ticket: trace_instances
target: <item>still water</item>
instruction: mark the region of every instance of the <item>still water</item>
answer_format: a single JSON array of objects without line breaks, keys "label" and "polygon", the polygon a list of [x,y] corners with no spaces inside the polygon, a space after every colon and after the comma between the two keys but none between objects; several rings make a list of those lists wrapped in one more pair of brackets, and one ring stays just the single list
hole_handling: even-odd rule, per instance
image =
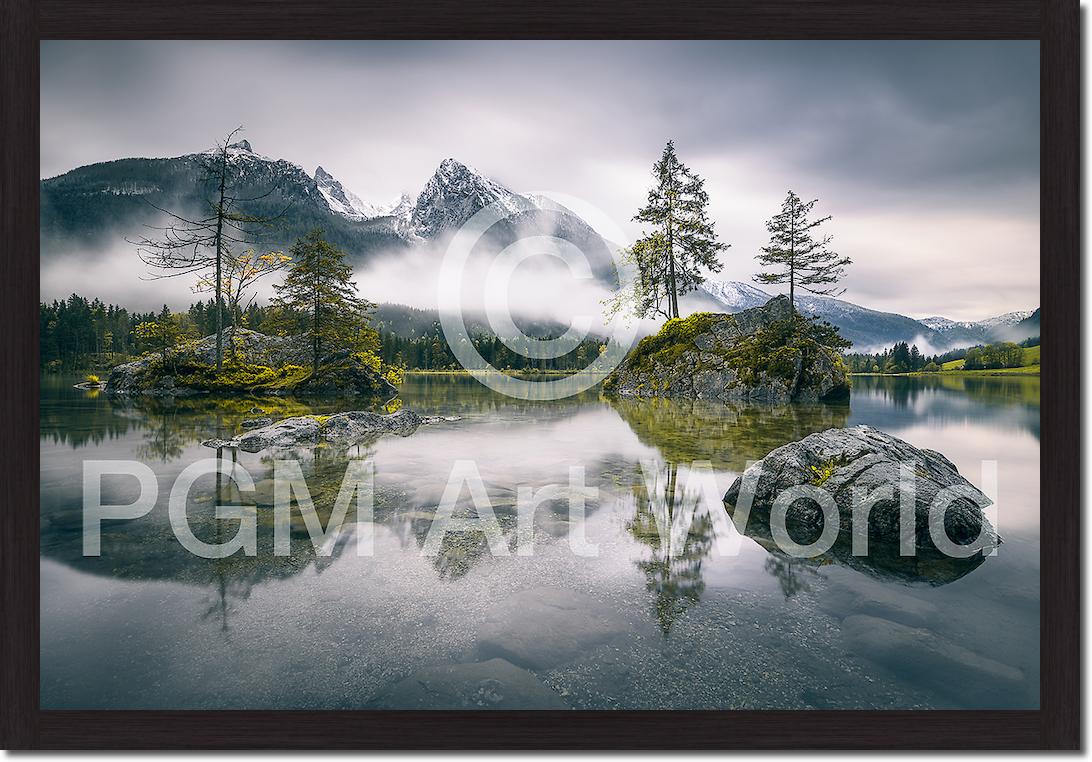
[{"label": "still water", "polygon": [[[409,376],[400,395],[406,409],[460,418],[343,451],[328,447],[298,452],[318,514],[327,520],[349,457],[375,461],[374,521],[350,524],[319,554],[295,516],[289,556],[272,554],[272,455],[239,453],[238,460],[256,481],[256,492],[239,494],[210,476],[197,482],[188,499],[193,532],[208,543],[231,538],[240,522],[211,516],[217,502],[257,505],[258,555],[211,560],[190,555],[175,538],[166,506],[170,487],[185,466],[216,454],[199,442],[233,432],[256,404],[276,417],[337,412],[343,404],[261,400],[118,404],[54,375],[43,379],[41,393],[41,701],[44,708],[798,708],[1025,708],[1039,705],[1039,378],[855,378],[850,405],[778,407],[655,400],[613,401],[590,392],[560,401],[521,401],[500,396],[465,376]],[[761,526],[737,532],[720,507],[687,487],[693,461],[710,461],[720,494],[748,464],[777,446],[823,429],[864,423],[945,455],[981,487],[983,459],[998,462],[998,553],[970,570],[903,575],[868,560],[793,559],[776,552]],[[146,517],[103,523],[101,558],[82,556],[82,475],[84,460],[138,460],[151,466],[160,481],[159,501]],[[474,460],[511,553],[493,554],[481,532],[449,533],[435,556],[422,554],[432,519],[456,460]],[[598,554],[581,556],[571,548],[567,487],[535,513],[533,555],[514,553],[518,488],[568,484],[570,466],[583,466],[585,485],[599,489],[578,528]],[[103,481],[103,503],[127,503],[136,497],[136,481],[115,475]],[[371,534],[374,554],[358,556],[355,539]],[[470,492],[462,489],[459,510],[471,505]]]}]

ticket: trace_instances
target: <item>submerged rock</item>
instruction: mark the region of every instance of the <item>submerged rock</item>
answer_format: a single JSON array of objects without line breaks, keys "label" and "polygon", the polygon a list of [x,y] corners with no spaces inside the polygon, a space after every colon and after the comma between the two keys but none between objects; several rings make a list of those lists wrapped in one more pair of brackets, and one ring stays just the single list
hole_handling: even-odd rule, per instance
[{"label": "submerged rock", "polygon": [[[744,482],[754,487],[751,511],[760,519],[770,511],[779,495],[793,487],[819,487],[834,499],[839,515],[839,531],[844,535],[852,534],[855,499],[886,487],[892,488],[892,499],[879,500],[871,507],[867,522],[869,537],[878,542],[896,546],[900,538],[899,502],[905,486],[913,489],[916,547],[927,551],[936,549],[928,527],[930,507],[942,489],[954,495],[945,508],[944,527],[949,540],[960,545],[973,544],[978,551],[995,547],[1001,541],[981,510],[993,502],[959,474],[954,464],[938,452],[919,448],[870,426],[862,425],[849,428],[829,429],[777,448],[738,477],[723,498],[734,514]],[[799,498],[788,507],[786,525],[814,541],[823,528],[823,512],[814,499]],[[900,465],[906,464],[914,471],[911,485],[900,484]],[[927,554],[912,563],[926,562]]]},{"label": "submerged rock", "polygon": [[764,305],[734,314],[698,313],[687,318],[668,321],[658,334],[644,338],[604,382],[603,389],[609,393],[637,397],[679,397],[722,400],[750,400],[768,402],[812,402],[845,399],[849,393],[848,373],[837,350],[816,341],[814,326],[793,313],[787,297],[779,296]]},{"label": "submerged rock", "polygon": [[201,443],[210,447],[233,447],[248,452],[256,452],[266,449],[290,448],[327,442],[350,445],[386,434],[405,436],[412,434],[422,423],[420,416],[410,410],[402,410],[394,414],[382,415],[367,411],[353,411],[327,416],[300,416],[286,419],[246,431],[229,440],[211,439]]},{"label": "submerged rock", "polygon": [[427,709],[431,710],[480,709],[514,710],[519,709],[568,709],[561,697],[545,685],[533,674],[502,659],[494,658],[484,662],[437,666],[424,669],[391,686],[373,702],[374,707],[386,709]]},{"label": "submerged rock", "polygon": [[911,678],[915,684],[922,684],[957,699],[962,705],[995,707],[1022,704],[1027,689],[1024,675],[1021,670],[970,650],[939,635],[928,629],[909,626],[878,617],[861,614],[848,616],[842,623],[843,638],[850,651],[884,667],[896,675]]},{"label": "submerged rock", "polygon": [[598,645],[618,637],[628,630],[625,622],[588,596],[573,591],[554,588],[541,588],[520,592],[500,602],[481,626],[478,637],[478,653],[481,658],[501,657],[518,665],[538,670],[551,668],[579,657]]}]

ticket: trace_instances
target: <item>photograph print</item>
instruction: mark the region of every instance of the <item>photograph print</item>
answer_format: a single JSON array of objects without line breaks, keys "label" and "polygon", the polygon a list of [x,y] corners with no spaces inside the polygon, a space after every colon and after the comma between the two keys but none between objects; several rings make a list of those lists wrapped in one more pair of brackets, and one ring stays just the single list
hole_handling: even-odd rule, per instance
[{"label": "photograph print", "polygon": [[40,45],[40,705],[41,709],[594,710],[1040,709],[1040,52],[1038,41],[44,41]]}]

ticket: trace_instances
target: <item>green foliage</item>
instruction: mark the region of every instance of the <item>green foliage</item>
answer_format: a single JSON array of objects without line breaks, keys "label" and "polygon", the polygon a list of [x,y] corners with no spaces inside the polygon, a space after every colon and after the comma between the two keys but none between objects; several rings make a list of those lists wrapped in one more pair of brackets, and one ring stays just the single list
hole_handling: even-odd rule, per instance
[{"label": "green foliage", "polygon": [[157,320],[154,313],[134,313],[115,305],[107,305],[97,299],[92,300],[73,294],[68,299],[39,304],[40,363],[44,369],[60,371],[108,367],[127,360],[139,351],[131,331],[141,322]]},{"label": "green foliage", "polygon": [[921,353],[916,345],[911,346],[906,342],[898,342],[889,350],[875,354],[856,353],[847,355],[845,359],[850,372],[867,373],[869,372],[891,374],[924,371],[930,362],[940,370],[942,366],[942,356],[929,357]]},{"label": "green foliage", "polygon": [[290,251],[291,263],[283,282],[275,286],[277,294],[273,304],[282,310],[286,320],[296,323],[297,332],[305,336],[312,347],[312,368],[317,371],[324,352],[334,348],[354,346],[373,350],[378,343],[378,337],[368,324],[368,313],[375,306],[358,296],[356,284],[351,281],[352,268],[345,260],[345,253],[326,240],[322,231],[314,230],[294,244]]},{"label": "green foliage", "polygon": [[[694,338],[711,331],[717,316],[712,313],[702,312],[693,314],[685,318],[673,318],[667,321],[658,333],[641,339],[628,356],[627,363],[633,370],[641,371],[672,363],[683,353],[695,349]],[[609,391],[608,385],[604,384],[604,389]]]},{"label": "green foliage", "polygon": [[[736,369],[742,383],[750,385],[757,384],[762,373],[789,382],[797,379],[798,368],[804,368],[804,377],[798,379],[805,384],[811,381],[806,376],[814,358],[821,352],[832,352],[850,345],[829,323],[806,318],[794,312],[790,317],[772,322],[754,333],[737,340],[727,354],[729,364]],[[842,364],[841,358],[835,355],[834,361],[837,366]]]},{"label": "green foliage", "polygon": [[818,465],[812,465],[810,468],[812,475],[810,483],[815,486],[821,486],[828,481],[841,466],[844,465],[844,460],[837,458],[833,458]]},{"label": "green foliage", "polygon": [[905,342],[897,343],[889,350],[874,355],[864,354],[850,354],[845,358],[851,372],[892,374],[924,372],[983,371],[1007,371],[1038,366],[1040,354],[1038,339],[1022,342],[1031,346],[1023,346],[1007,342],[954,350],[930,357],[920,353],[915,346],[910,346]]},{"label": "green foliage", "polygon": [[805,203],[790,189],[779,213],[765,222],[770,235],[769,244],[763,248],[757,258],[760,265],[769,269],[755,276],[754,281],[764,284],[789,284],[791,300],[797,286],[810,293],[836,296],[845,291],[835,286],[844,275],[844,268],[852,262],[848,257],[842,257],[828,248],[833,236],[813,237],[813,232],[830,219],[830,216],[812,220],[810,214],[818,199]]},{"label": "green foliage", "polygon": [[729,246],[717,241],[713,223],[708,217],[709,194],[704,190],[704,180],[678,160],[673,142],[669,140],[660,159],[653,167],[654,186],[649,190],[646,204],[632,219],[652,226],[625,254],[636,267],[639,275],[632,287],[633,310],[640,317],[648,317],[658,314],[671,318],[679,317],[678,296],[694,290],[704,282],[703,270],[718,272],[724,267],[717,257]]},{"label": "green foliage", "polygon": [[382,377],[393,386],[398,387],[405,381],[405,369],[398,366],[386,366],[382,373]]},{"label": "green foliage", "polygon": [[[222,369],[218,374],[214,365],[191,360],[179,363],[174,372],[176,386],[189,387],[211,392],[286,392],[311,377],[311,369],[289,364],[276,369],[269,366],[234,361],[229,358],[225,360]],[[149,379],[158,378],[160,374],[150,368]]]},{"label": "green foliage", "polygon": [[990,344],[980,347],[973,347],[967,351],[963,366],[965,370],[976,370],[1010,368],[1020,367],[1024,365],[1024,350],[1019,345],[1009,342]]}]

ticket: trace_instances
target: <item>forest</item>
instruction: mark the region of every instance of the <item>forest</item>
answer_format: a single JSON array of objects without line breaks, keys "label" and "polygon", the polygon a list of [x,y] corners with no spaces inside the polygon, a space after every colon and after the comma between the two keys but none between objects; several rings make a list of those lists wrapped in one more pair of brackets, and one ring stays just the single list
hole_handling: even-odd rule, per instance
[{"label": "forest", "polygon": [[1039,345],[1039,337],[1034,337],[1018,343],[1003,342],[953,350],[940,354],[929,356],[921,352],[916,345],[900,342],[878,354],[854,353],[844,355],[845,362],[852,373],[868,373],[895,374],[917,372],[939,372],[945,369],[945,364],[963,359],[962,370],[986,370],[1021,367],[1025,365],[1023,348]]},{"label": "forest", "polygon": [[[175,342],[213,335],[216,331],[216,307],[213,299],[195,301],[185,312],[173,312],[165,305],[160,311],[144,313],[74,294],[67,299],[40,304],[40,362],[42,370],[54,372],[100,371],[161,348],[163,335],[170,335]],[[438,322],[413,337],[403,337],[380,327],[378,354],[384,362],[410,370],[455,370],[462,367],[450,350]],[[513,350],[497,337],[483,332],[471,336],[475,348],[494,367],[504,370],[573,370],[586,367],[604,348],[600,339],[586,339],[571,352],[559,358],[533,359],[518,351],[519,343],[511,342],[518,350]],[[273,307],[251,304],[236,314],[224,313],[224,326],[236,325],[264,333],[279,334],[282,321]]]}]

